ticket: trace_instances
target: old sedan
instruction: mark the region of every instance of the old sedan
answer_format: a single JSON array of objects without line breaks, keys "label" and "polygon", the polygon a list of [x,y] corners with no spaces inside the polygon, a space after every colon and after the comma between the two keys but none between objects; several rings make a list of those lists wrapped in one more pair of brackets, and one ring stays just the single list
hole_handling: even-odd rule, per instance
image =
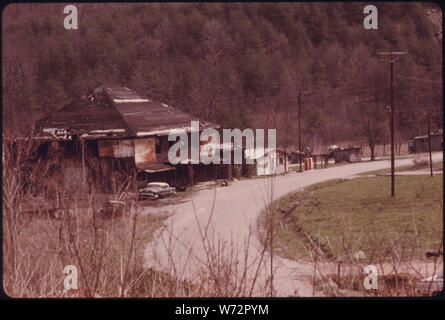
[{"label": "old sedan", "polygon": [[168,183],[160,182],[151,182],[146,185],[146,186],[139,189],[139,200],[150,199],[154,199],[163,198],[176,193],[176,191],[174,187],[170,187]]}]

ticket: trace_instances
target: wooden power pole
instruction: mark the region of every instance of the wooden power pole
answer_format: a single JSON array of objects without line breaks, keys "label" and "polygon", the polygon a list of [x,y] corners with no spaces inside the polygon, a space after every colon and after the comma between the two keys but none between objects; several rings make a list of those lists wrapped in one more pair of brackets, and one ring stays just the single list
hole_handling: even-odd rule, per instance
[{"label": "wooden power pole", "polygon": [[85,163],[85,146],[84,139],[82,138],[80,138],[81,143],[82,157],[82,166],[83,186],[85,189],[86,185],[86,180]]},{"label": "wooden power pole", "polygon": [[429,110],[427,115],[428,123],[428,135],[429,153],[430,170],[430,174],[432,178],[433,176],[432,159],[431,143],[431,139],[430,122],[430,112]]},{"label": "wooden power pole", "polygon": [[298,147],[299,155],[298,153],[299,161],[299,171],[302,172],[302,168],[301,153],[301,92],[300,90],[298,97]]},{"label": "wooden power pole", "polygon": [[385,61],[390,63],[390,94],[391,98],[390,99],[391,103],[390,110],[390,124],[391,146],[391,197],[395,196],[395,181],[394,166],[395,161],[394,138],[394,90],[393,86],[394,74],[394,62],[396,61],[394,57],[396,55],[403,55],[408,53],[406,52],[397,52],[379,52],[378,55],[390,55],[390,60]]}]

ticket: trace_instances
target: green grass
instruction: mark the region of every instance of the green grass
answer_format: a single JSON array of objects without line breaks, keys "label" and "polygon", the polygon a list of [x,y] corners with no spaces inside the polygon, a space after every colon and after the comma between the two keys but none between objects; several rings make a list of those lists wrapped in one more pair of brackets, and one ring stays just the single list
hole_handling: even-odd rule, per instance
[{"label": "green grass", "polygon": [[[365,252],[365,260],[385,259],[394,249],[406,259],[412,254],[417,257],[422,257],[426,249],[436,249],[442,241],[443,220],[443,190],[442,175],[432,177],[426,176],[402,176],[396,178],[396,195],[393,199],[390,195],[390,180],[386,177],[362,177],[351,180],[335,180],[315,185],[303,191],[287,195],[274,203],[275,248],[277,253],[288,258],[310,258],[308,247],[312,251],[317,247],[322,250],[324,258],[335,260],[348,260],[348,253]],[[265,230],[266,215],[265,211],[260,219],[261,230]],[[293,210],[289,210],[298,200],[300,204]]]},{"label": "green grass", "polygon": [[[412,171],[418,170],[425,169],[429,168],[429,164],[423,165],[422,165],[411,164],[407,165],[395,167],[395,172]],[[358,175],[360,175],[364,176],[369,175],[373,175],[385,173],[390,173],[391,171],[390,167],[385,169],[383,169],[367,172],[365,172]],[[433,169],[442,168],[443,166],[443,161],[439,161],[441,162],[433,162]]]}]

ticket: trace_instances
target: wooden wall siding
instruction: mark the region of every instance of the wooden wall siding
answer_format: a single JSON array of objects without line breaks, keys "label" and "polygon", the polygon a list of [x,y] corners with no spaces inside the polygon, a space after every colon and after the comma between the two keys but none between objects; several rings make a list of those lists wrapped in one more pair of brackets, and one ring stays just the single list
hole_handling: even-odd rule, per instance
[{"label": "wooden wall siding", "polygon": [[99,143],[99,157],[110,157],[119,158],[134,157],[134,151],[133,144],[132,140],[100,140]]},{"label": "wooden wall siding", "polygon": [[152,164],[157,162],[156,157],[156,143],[155,138],[146,138],[134,140],[134,149],[136,167],[145,164]]},{"label": "wooden wall siding", "polygon": [[169,142],[168,140],[168,136],[162,136],[157,139],[160,139],[160,150],[161,152],[157,155],[158,157],[159,162],[165,163],[163,162],[168,162],[168,152],[170,148]]},{"label": "wooden wall siding", "polygon": [[133,157],[134,155],[133,141],[131,140],[121,140],[117,143],[113,145],[114,157],[119,158]]}]

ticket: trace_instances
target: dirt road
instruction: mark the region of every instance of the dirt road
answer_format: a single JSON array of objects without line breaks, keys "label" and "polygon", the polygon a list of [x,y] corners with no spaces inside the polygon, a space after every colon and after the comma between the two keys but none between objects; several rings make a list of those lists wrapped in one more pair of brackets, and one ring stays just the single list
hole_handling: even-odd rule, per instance
[{"label": "dirt road", "polygon": [[[313,184],[333,179],[350,177],[363,172],[382,169],[390,167],[390,161],[364,162],[298,173],[291,173],[273,178],[258,178],[233,182],[227,187],[220,187],[199,191],[190,200],[174,205],[169,205],[161,209],[172,214],[167,220],[167,227],[159,232],[154,238],[155,240],[147,245],[145,252],[146,265],[171,273],[181,279],[196,279],[204,274],[201,270],[210,270],[214,274],[223,273],[237,279],[237,283],[227,287],[230,291],[245,285],[244,295],[248,293],[253,286],[253,296],[262,295],[268,287],[267,281],[270,275],[270,258],[267,250],[262,257],[263,247],[258,239],[258,219],[262,211],[272,198],[277,199],[288,193],[296,191]],[[292,261],[274,255],[273,260],[274,278],[273,283],[277,296],[313,296],[310,280],[313,274],[313,264],[309,261]],[[396,160],[396,166],[412,164],[412,158]],[[434,153],[433,161],[442,161],[442,153]],[[223,269],[213,269],[217,265],[225,265]]]}]

